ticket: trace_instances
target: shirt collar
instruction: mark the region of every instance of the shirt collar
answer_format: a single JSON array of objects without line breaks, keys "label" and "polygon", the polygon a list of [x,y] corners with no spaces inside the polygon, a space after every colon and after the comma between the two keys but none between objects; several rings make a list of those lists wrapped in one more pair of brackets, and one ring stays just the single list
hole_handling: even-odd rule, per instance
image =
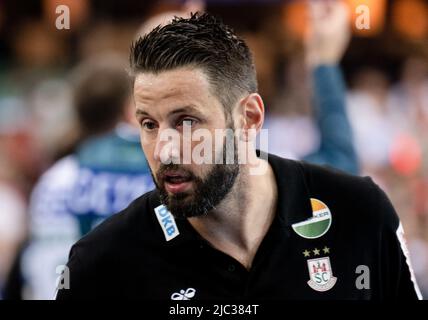
[{"label": "shirt collar", "polygon": [[285,226],[290,226],[295,223],[303,221],[312,217],[312,209],[310,199],[310,194],[301,162],[281,158],[275,155],[269,154],[268,157],[269,164],[271,165],[276,181],[278,194],[277,205],[277,213],[280,219]]},{"label": "shirt collar", "polygon": [[[271,154],[267,154],[267,159],[274,173],[276,181],[278,193],[276,214],[278,219],[273,220],[280,222],[280,227],[287,228],[293,224],[299,222],[306,220],[312,217],[312,209],[310,200],[310,196],[301,162],[285,159]],[[162,235],[164,241],[169,245],[177,245],[186,243],[197,240],[204,242],[203,238],[198,234],[186,219],[176,219],[176,223],[180,234],[175,238],[167,243]],[[149,197],[150,205],[153,209],[161,205],[159,198],[159,193],[156,189]]]}]

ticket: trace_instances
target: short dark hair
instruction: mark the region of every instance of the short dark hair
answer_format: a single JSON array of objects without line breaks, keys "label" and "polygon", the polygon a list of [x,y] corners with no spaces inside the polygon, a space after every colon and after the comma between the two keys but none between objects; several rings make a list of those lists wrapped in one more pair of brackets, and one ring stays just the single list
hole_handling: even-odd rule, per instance
[{"label": "short dark hair", "polygon": [[234,33],[232,29],[225,25],[218,18],[206,13],[196,13],[187,18],[175,17],[172,22],[164,26],[158,26],[132,44],[130,58],[131,71],[134,75],[140,72],[152,72],[156,74],[160,72],[188,66],[199,67],[206,73],[209,83],[214,87],[214,93],[227,111],[231,111],[232,106],[242,94],[256,92],[257,88],[256,72],[251,52],[245,42]]}]

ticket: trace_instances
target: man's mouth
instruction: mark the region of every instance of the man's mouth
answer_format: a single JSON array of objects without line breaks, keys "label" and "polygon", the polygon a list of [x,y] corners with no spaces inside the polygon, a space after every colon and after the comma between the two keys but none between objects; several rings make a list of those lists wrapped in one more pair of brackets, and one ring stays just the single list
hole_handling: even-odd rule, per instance
[{"label": "man's mouth", "polygon": [[180,173],[174,172],[168,172],[164,174],[164,181],[165,189],[169,192],[174,194],[179,193],[180,193],[187,191],[190,187],[192,182],[191,176]]}]

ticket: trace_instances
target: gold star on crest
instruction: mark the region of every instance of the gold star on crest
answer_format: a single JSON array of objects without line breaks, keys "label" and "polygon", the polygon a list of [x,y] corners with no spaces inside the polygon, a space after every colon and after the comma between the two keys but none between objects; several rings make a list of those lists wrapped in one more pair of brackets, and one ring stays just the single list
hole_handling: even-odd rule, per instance
[{"label": "gold star on crest", "polygon": [[319,251],[316,247],[313,251],[314,255],[319,255],[320,253],[320,249]]},{"label": "gold star on crest", "polygon": [[310,252],[307,250],[306,249],[303,253],[304,257],[310,257]]},{"label": "gold star on crest", "polygon": [[323,250],[324,254],[329,254],[330,252],[330,248],[329,248],[325,246],[322,250]]}]

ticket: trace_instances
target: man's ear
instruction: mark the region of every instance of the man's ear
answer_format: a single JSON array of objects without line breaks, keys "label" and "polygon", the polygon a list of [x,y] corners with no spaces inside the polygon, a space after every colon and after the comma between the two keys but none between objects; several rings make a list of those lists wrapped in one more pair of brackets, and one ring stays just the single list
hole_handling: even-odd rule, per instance
[{"label": "man's ear", "polygon": [[247,141],[255,139],[255,135],[261,130],[264,120],[264,114],[265,110],[263,101],[260,95],[256,93],[252,93],[247,96],[241,99],[238,108],[234,109],[238,113],[234,117],[239,123],[235,123],[235,128],[240,128],[242,132],[241,137],[242,140]]}]

